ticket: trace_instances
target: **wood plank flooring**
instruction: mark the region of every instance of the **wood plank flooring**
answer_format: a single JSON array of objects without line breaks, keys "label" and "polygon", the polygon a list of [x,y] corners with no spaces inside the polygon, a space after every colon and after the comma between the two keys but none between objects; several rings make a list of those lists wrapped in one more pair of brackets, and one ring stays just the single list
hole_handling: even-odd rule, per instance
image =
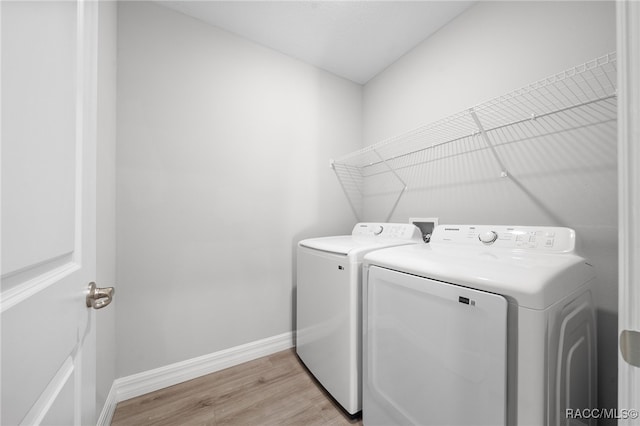
[{"label": "wood plank flooring", "polygon": [[360,418],[351,419],[330,397],[306,369],[296,355],[294,349],[290,349],[135,398],[118,403],[112,422],[112,426],[168,425],[247,425],[363,425]]}]

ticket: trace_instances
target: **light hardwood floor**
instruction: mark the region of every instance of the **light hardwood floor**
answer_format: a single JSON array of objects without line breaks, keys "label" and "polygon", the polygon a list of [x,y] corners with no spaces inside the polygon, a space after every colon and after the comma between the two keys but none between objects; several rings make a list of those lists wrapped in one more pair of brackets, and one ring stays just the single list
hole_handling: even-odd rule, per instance
[{"label": "light hardwood floor", "polygon": [[352,419],[347,416],[308,372],[297,357],[293,348],[151,393],[118,403],[112,422],[112,426],[167,425],[352,425],[363,425],[360,418]]}]

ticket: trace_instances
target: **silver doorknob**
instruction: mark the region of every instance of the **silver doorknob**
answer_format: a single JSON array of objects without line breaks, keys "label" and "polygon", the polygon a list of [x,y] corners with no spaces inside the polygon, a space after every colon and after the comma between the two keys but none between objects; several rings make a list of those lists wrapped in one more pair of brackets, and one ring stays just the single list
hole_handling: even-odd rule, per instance
[{"label": "silver doorknob", "polygon": [[111,303],[115,291],[114,287],[98,288],[95,282],[91,282],[89,285],[89,292],[86,298],[86,307],[92,307],[95,309],[100,309],[105,307]]}]

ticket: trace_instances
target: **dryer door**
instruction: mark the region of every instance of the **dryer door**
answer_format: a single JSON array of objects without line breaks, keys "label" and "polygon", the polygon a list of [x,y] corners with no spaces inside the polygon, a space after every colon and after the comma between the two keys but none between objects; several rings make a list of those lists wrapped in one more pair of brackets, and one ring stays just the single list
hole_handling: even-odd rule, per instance
[{"label": "dryer door", "polygon": [[388,424],[453,425],[506,425],[506,406],[507,300],[501,296],[373,266],[369,270],[365,298],[364,374],[363,419],[367,426]]}]

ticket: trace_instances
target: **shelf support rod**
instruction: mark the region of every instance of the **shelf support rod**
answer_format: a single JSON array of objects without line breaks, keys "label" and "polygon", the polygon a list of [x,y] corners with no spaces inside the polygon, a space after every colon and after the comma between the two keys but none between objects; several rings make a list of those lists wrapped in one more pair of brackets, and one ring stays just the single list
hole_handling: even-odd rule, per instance
[{"label": "shelf support rod", "polygon": [[404,193],[407,189],[407,185],[404,180],[400,177],[394,168],[390,166],[386,160],[380,155],[376,149],[373,149],[373,152],[377,155],[380,160],[389,170],[396,178],[402,185],[402,188],[391,209],[385,221],[389,222],[398,204]]},{"label": "shelf support rod", "polygon": [[330,160],[330,167],[334,172],[341,186],[349,204],[355,216],[357,221],[360,222],[361,218],[359,213],[354,204],[350,196],[340,175],[337,170],[336,165],[334,160]]},{"label": "shelf support rod", "polygon": [[474,109],[472,107],[469,111],[471,116],[479,130],[481,136],[490,150],[501,170],[500,177],[507,177],[508,175],[505,167],[495,149],[492,143],[480,121]]}]

